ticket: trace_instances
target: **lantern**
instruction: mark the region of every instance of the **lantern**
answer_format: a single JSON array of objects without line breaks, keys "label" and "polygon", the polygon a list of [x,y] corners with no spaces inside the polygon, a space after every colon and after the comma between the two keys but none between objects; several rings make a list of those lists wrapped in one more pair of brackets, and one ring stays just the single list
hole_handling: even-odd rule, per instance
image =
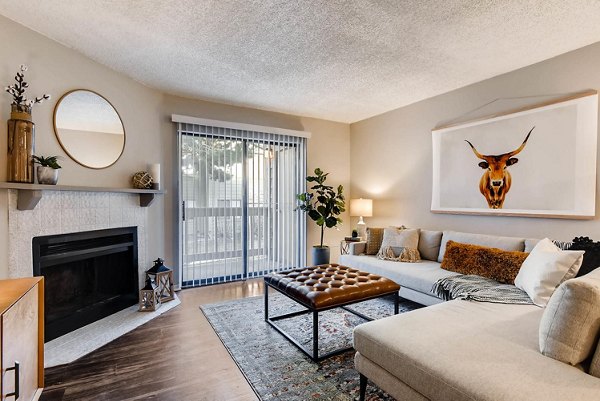
[{"label": "lantern", "polygon": [[154,266],[148,270],[146,272],[147,277],[153,279],[156,284],[160,297],[161,302],[169,301],[174,299],[174,294],[173,273],[171,269],[167,267],[162,263],[165,261],[160,258],[154,261]]},{"label": "lantern", "polygon": [[139,311],[154,311],[158,309],[161,305],[161,299],[160,294],[158,288],[154,283],[150,277],[147,277],[145,287],[140,290],[139,295]]}]

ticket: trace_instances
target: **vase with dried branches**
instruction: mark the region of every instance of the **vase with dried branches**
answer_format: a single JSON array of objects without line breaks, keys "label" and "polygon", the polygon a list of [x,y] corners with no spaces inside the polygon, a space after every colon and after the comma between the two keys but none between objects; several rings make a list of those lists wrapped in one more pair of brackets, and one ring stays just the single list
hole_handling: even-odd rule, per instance
[{"label": "vase with dried branches", "polygon": [[25,92],[29,86],[25,79],[24,74],[27,70],[27,66],[21,64],[20,69],[15,76],[15,83],[6,87],[5,90],[12,96],[13,100],[11,104],[11,117],[8,121],[8,140],[7,173],[7,180],[11,182],[34,183],[34,169],[33,158],[35,143],[35,125],[32,121],[32,116],[31,114],[33,105],[41,103],[45,100],[50,99],[50,95],[46,94],[32,99],[27,99]]}]

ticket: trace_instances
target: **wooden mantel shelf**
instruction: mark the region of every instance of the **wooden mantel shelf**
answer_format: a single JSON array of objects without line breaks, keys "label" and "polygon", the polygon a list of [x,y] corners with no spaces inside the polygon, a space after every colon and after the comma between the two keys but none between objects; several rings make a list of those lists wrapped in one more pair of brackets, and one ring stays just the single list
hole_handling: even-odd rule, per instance
[{"label": "wooden mantel shelf", "polygon": [[18,191],[17,210],[33,210],[39,202],[43,195],[43,191],[67,191],[90,192],[103,192],[124,193],[139,194],[140,203],[140,207],[147,207],[152,203],[156,195],[167,193],[163,190],[137,189],[129,188],[94,187],[80,186],[54,185],[30,184],[22,183],[0,182],[0,189],[13,189]]}]

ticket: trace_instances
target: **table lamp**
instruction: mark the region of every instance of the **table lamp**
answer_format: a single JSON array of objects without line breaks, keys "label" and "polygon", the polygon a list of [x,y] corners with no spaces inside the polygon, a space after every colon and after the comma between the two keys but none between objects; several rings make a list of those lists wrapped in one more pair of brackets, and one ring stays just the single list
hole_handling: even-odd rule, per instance
[{"label": "table lamp", "polygon": [[350,215],[353,217],[360,217],[357,227],[358,234],[362,239],[366,239],[366,225],[362,217],[371,217],[373,212],[373,203],[372,199],[366,199],[361,198],[357,199],[350,199]]}]

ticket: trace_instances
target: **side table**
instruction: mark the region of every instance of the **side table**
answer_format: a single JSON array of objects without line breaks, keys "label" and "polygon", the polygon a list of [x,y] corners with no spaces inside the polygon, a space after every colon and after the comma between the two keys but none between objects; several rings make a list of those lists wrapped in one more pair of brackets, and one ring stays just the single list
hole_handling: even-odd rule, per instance
[{"label": "side table", "polygon": [[340,253],[341,255],[345,255],[349,254],[350,246],[351,243],[355,243],[359,241],[356,241],[342,240],[340,243]]}]

